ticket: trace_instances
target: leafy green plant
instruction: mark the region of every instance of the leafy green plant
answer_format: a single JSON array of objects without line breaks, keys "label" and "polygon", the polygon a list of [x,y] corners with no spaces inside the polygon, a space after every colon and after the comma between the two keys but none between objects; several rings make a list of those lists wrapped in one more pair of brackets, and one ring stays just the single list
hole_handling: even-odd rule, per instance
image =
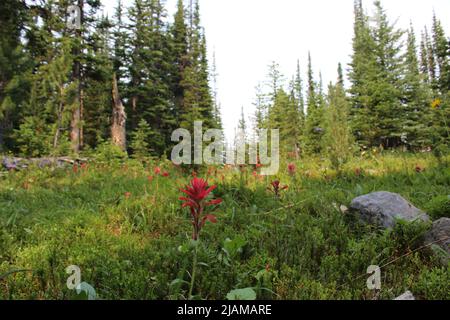
[{"label": "leafy green plant", "polygon": [[425,208],[428,214],[434,219],[438,219],[444,217],[450,218],[450,195],[442,195],[433,198],[426,204]]},{"label": "leafy green plant", "polygon": [[228,301],[229,300],[256,300],[256,293],[254,289],[252,288],[246,288],[242,289],[236,289],[229,292],[226,297]]},{"label": "leafy green plant", "polygon": [[247,241],[241,236],[236,236],[232,241],[230,238],[226,238],[223,245],[222,249],[222,253],[219,253],[218,257],[220,261],[224,263],[228,266],[230,266],[230,262],[234,260],[238,255],[238,254],[242,253],[244,247],[247,243]]}]

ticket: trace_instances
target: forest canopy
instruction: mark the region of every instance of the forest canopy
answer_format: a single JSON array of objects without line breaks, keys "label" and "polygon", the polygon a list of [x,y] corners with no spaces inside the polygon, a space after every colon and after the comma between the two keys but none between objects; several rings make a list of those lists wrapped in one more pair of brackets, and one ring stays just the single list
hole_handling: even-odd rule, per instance
[{"label": "forest canopy", "polygon": [[[9,152],[25,156],[64,155],[92,150],[103,144],[111,142],[131,154],[167,155],[172,146],[171,133],[177,128],[192,129],[194,121],[203,121],[205,128],[222,129],[220,105],[217,96],[215,61],[208,61],[207,45],[198,1],[179,1],[175,15],[169,16],[162,0],[135,0],[127,6],[118,0],[112,18],[103,14],[101,0],[60,0],[54,1],[4,0],[0,5],[0,152]],[[450,96],[450,43],[438,16],[434,14],[430,30],[425,28],[418,37],[412,26],[407,30],[401,30],[391,23],[379,0],[374,2],[374,14],[369,18],[360,0],[354,2],[354,25],[353,50],[349,66],[337,65],[336,82],[323,85],[321,76],[313,67],[313,58],[310,54],[305,78],[298,66],[287,87],[281,86],[282,75],[276,62],[269,66],[269,90],[258,89],[255,104],[256,112],[251,126],[242,115],[237,128],[246,132],[247,138],[257,137],[261,128],[279,128],[284,152],[299,154],[333,153],[336,161],[355,148],[402,148],[415,151],[433,150],[439,153],[446,152],[449,140]],[[81,29],[69,28],[70,9],[74,4],[81,9]],[[345,77],[351,82],[349,88],[344,87]]]}]

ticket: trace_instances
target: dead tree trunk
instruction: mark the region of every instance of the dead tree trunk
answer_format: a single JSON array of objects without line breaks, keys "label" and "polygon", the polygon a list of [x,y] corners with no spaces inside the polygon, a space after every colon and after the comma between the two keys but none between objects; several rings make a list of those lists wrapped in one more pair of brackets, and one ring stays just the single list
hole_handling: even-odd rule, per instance
[{"label": "dead tree trunk", "polygon": [[113,108],[112,117],[111,136],[113,144],[119,147],[124,151],[126,151],[126,114],[125,109],[122,102],[120,98],[117,82],[117,78],[115,72],[113,76],[112,92]]},{"label": "dead tree trunk", "polygon": [[[70,137],[72,149],[73,153],[78,153],[82,147],[83,139],[82,123],[83,103],[83,85],[81,59],[82,49],[81,51],[82,43],[82,30],[81,28],[76,31],[76,35],[79,40],[78,47],[75,48],[74,53],[76,59],[74,64],[73,75],[74,80],[78,82],[78,86],[76,96],[77,104],[72,112],[71,127]],[[84,0],[78,0],[78,6],[80,9],[80,17],[81,25],[83,22],[83,10]]]}]

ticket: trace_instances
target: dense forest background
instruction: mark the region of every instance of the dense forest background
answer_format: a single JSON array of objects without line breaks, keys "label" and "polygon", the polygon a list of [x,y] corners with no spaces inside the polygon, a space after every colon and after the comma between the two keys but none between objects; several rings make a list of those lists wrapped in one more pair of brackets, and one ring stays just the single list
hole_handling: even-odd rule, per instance
[{"label": "dense forest background", "polygon": [[[56,0],[52,1],[4,0],[0,6],[0,151],[25,156],[60,155],[90,151],[106,144],[114,144],[134,155],[147,154],[162,156],[172,148],[171,131],[180,127],[192,130],[194,120],[204,121],[204,128],[222,128],[215,76],[215,61],[208,61],[205,32],[201,24],[198,1],[179,1],[175,17],[169,17],[162,0],[136,0],[127,8],[118,0],[114,17],[101,15],[101,0]],[[368,17],[360,0],[356,0],[354,7],[354,30],[352,60],[349,66],[337,66],[336,83],[324,84],[313,68],[313,60],[310,55],[305,77],[298,66],[286,87],[276,62],[270,65],[267,86],[257,88],[255,103],[256,113],[251,124],[246,123],[243,112],[237,129],[245,132],[248,140],[257,139],[260,128],[280,128],[282,150],[297,157],[301,154],[328,154],[334,164],[339,165],[354,150],[375,147],[420,151],[434,151],[437,156],[448,152],[450,111],[450,43],[436,12],[429,28],[423,29],[419,38],[414,29],[400,30],[392,24],[379,1],[374,2],[374,16]],[[81,7],[82,29],[69,29],[67,10],[71,4]],[[349,89],[344,86],[344,76],[350,80]]]}]

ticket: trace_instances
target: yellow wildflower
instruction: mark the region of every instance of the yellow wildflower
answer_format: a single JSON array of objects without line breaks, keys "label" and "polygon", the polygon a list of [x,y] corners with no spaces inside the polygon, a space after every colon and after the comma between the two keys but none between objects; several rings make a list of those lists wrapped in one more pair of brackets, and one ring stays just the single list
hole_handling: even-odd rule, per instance
[{"label": "yellow wildflower", "polygon": [[438,99],[434,99],[431,104],[431,108],[436,109],[440,107],[442,102],[441,99],[437,98]]}]

